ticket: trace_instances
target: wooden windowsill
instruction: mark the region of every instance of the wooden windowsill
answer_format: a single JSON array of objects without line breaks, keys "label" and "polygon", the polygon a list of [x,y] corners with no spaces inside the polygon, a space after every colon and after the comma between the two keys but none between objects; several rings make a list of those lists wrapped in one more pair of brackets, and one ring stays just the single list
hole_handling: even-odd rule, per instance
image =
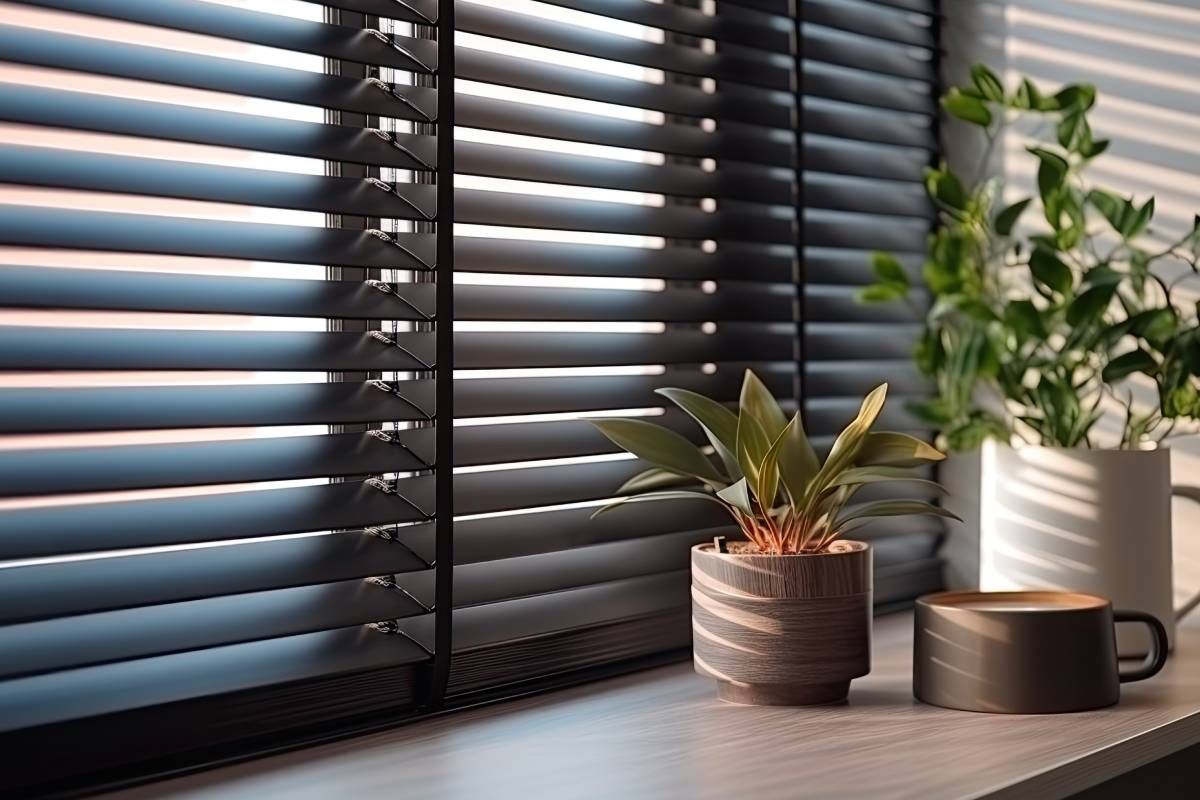
[{"label": "wooden windowsill", "polygon": [[1125,685],[1120,705],[1095,712],[1038,716],[1001,716],[952,711],[916,703],[911,694],[911,615],[904,612],[876,619],[873,673],[853,683],[849,704],[805,709],[739,707],[718,702],[713,685],[682,664],[507,703],[454,714],[386,732],[148,785],[112,796],[132,800],[179,792],[186,798],[428,797],[443,800],[504,800],[508,798],[774,798],[782,797],[961,798],[1057,798],[1076,793],[1200,742],[1200,614],[1180,627],[1177,650],[1162,674],[1148,681]]}]

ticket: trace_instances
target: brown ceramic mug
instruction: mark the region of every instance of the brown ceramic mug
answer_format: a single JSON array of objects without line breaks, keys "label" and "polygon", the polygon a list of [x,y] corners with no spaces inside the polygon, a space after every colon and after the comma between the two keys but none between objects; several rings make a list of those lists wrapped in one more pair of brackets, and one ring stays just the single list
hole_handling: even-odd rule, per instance
[{"label": "brown ceramic mug", "polygon": [[[1114,610],[1106,598],[1077,592],[1024,591],[1020,592],[944,592],[919,598],[915,610],[913,679],[914,695],[921,701],[949,708],[994,713],[1049,713],[1079,711],[1112,705],[1120,699],[1120,683],[1150,678],[1165,665],[1168,650],[1166,629],[1158,619],[1145,612]],[[1149,653],[1142,663],[1127,669],[1118,663],[1114,623],[1139,622],[1149,627],[1152,641]]]}]

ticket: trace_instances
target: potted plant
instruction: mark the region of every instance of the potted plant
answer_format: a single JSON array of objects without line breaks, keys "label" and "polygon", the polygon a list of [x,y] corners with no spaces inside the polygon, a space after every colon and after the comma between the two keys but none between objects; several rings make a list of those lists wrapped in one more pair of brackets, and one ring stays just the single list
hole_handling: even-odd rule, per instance
[{"label": "potted plant", "polygon": [[710,445],[702,449],[679,434],[644,419],[609,419],[592,421],[607,438],[651,465],[616,491],[622,498],[596,512],[601,514],[631,502],[691,499],[717,504],[728,512],[746,540],[696,545],[691,552],[695,668],[699,673],[717,679],[721,699],[752,704],[808,704],[834,702],[846,698],[851,679],[869,672],[872,581],[871,549],[867,543],[846,538],[867,518],[913,514],[954,515],[926,501],[895,499],[848,505],[862,487],[893,481],[919,481],[938,491],[940,487],[913,474],[913,468],[943,459],[943,453],[907,434],[871,431],[885,403],[887,385],[881,385],[866,397],[856,418],[839,434],[822,463],[806,435],[798,412],[788,419],[764,384],[747,370],[737,411],[696,393],[669,387],[658,391],[698,422]]},{"label": "potted plant", "polygon": [[[1153,230],[1155,198],[1136,201],[1095,186],[1086,179],[1087,168],[1108,149],[1109,141],[1095,138],[1087,117],[1097,98],[1094,86],[1075,83],[1050,96],[1026,78],[1008,91],[990,69],[977,64],[970,84],[951,88],[941,101],[948,114],[980,131],[986,146],[975,180],[965,181],[945,164],[926,172],[926,187],[940,217],[920,275],[929,301],[915,355],[916,366],[933,380],[936,396],[909,409],[941,432],[941,441],[948,450],[982,449],[980,584],[986,590],[1029,588],[1075,589],[1108,596],[1118,606],[1146,609],[1160,618],[1173,635],[1170,522],[1170,462],[1165,443],[1181,421],[1200,417],[1200,333],[1195,306],[1179,296],[1180,285],[1195,278],[1200,247],[1200,216],[1182,237],[1166,239]],[[1053,135],[1049,142],[1035,137],[1025,148],[1036,174],[1036,197],[1013,196],[1000,179],[984,175],[992,147],[1019,118]],[[874,255],[876,282],[860,294],[867,302],[914,301],[914,285],[898,260],[886,254]],[[1120,632],[1121,654],[1144,652],[1149,638],[1139,629]]]}]

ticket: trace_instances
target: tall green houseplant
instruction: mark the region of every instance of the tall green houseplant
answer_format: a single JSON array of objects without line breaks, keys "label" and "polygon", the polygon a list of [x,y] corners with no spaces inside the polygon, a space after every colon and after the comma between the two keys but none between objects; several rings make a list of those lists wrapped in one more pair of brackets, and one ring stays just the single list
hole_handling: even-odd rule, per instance
[{"label": "tall green houseplant", "polygon": [[[940,430],[949,449],[970,450],[991,435],[1003,441],[1072,448],[1097,446],[1095,430],[1107,397],[1124,409],[1119,447],[1136,448],[1160,441],[1172,432],[1178,420],[1200,417],[1200,327],[1195,306],[1179,302],[1177,286],[1196,275],[1200,246],[1200,215],[1187,235],[1166,243],[1153,241],[1154,197],[1135,201],[1089,183],[1086,168],[1106,151],[1110,141],[1095,138],[1087,117],[1097,98],[1091,84],[1071,84],[1050,96],[1026,78],[1009,90],[987,66],[975,65],[970,83],[949,89],[940,102],[950,116],[981,131],[987,143],[976,177],[968,181],[944,164],[926,171],[926,187],[939,216],[921,273],[930,300],[914,358],[920,370],[934,380],[935,397],[909,406],[913,414]],[[1032,117],[1046,135],[1025,148],[1036,169],[1037,195],[1002,203],[1003,182],[984,174],[992,147],[1009,126],[1022,117]],[[890,254],[876,253],[872,263],[877,280],[859,294],[864,302],[916,302],[915,287],[901,263]],[[1148,408],[1139,407],[1124,380],[1137,372],[1151,378],[1158,401]],[[1170,258],[1191,268],[1169,281],[1162,263]]]}]

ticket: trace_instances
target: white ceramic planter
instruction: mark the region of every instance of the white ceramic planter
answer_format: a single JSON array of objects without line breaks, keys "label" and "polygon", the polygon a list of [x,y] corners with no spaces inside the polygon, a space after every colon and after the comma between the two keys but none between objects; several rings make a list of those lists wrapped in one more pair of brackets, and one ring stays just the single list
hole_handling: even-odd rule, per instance
[{"label": "white ceramic planter", "polygon": [[[1026,589],[1056,589],[1082,591],[1108,597],[1115,607],[1151,613],[1163,622],[1173,646],[1176,613],[1173,607],[1170,452],[1166,449],[1147,451],[1071,449],[1040,447],[1011,448],[988,441],[982,449],[980,528],[980,588],[986,591]],[[1150,642],[1143,625],[1118,628],[1118,650],[1122,656],[1145,654]]]}]

